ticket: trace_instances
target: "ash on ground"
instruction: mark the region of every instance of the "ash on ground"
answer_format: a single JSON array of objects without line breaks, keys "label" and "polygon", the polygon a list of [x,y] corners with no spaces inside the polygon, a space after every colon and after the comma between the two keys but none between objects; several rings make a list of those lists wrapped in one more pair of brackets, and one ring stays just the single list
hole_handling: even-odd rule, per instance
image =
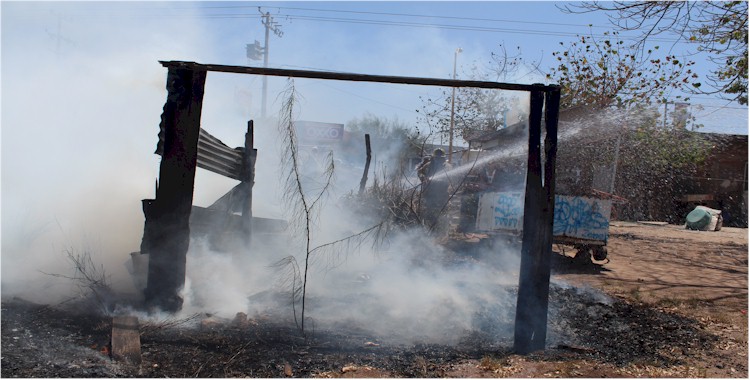
[{"label": "ash on ground", "polygon": [[[111,317],[83,313],[71,304],[53,307],[31,303],[20,299],[2,301],[2,377],[351,377],[359,371],[358,377],[429,377],[454,376],[455,369],[468,362],[492,360],[507,361],[512,356],[514,309],[485,304],[478,308],[469,327],[441,326],[448,335],[458,337],[440,344],[428,338],[406,342],[396,333],[375,332],[351,321],[309,323],[302,335],[290,315],[284,317],[277,309],[229,320],[203,315],[187,319],[181,323],[146,324],[141,327],[142,364],[136,367],[113,361],[109,355],[108,346],[111,329]],[[699,321],[609,298],[597,291],[551,285],[547,349],[525,357],[530,361],[570,361],[581,360],[617,366],[641,363],[667,367],[684,364],[717,344],[717,337],[704,332]],[[517,289],[511,286],[492,290],[514,296]],[[492,366],[487,366],[488,376],[492,376]],[[337,310],[328,310],[334,316]],[[485,375],[472,373],[472,377]]]}]

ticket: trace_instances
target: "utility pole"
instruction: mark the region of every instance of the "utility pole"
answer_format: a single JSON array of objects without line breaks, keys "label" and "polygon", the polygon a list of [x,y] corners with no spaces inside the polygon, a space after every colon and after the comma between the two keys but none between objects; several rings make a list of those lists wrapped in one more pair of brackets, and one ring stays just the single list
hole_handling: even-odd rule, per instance
[{"label": "utility pole", "polygon": [[[264,68],[268,68],[269,52],[269,31],[273,31],[278,37],[282,37],[283,33],[278,24],[274,21],[269,12],[263,13],[260,7],[258,9],[262,16],[261,21],[265,28],[265,44],[263,49],[264,57]],[[265,119],[266,113],[267,91],[267,76],[263,76],[262,93],[262,102],[261,117]]]},{"label": "utility pole", "polygon": [[[449,141],[448,162],[452,164],[453,140],[454,121],[455,99],[455,87],[453,87],[452,90],[451,109],[450,120]],[[456,71],[457,55],[462,52],[462,48],[458,47],[455,51],[454,55],[453,78],[451,79],[456,80]]]},{"label": "utility pole", "polygon": [[61,30],[61,16],[57,13],[57,29],[56,33],[50,32],[49,29],[45,29],[48,35],[55,40],[56,44],[55,51],[57,58],[60,58],[62,54],[61,45],[62,41],[68,44],[73,44],[73,41],[63,36]]}]

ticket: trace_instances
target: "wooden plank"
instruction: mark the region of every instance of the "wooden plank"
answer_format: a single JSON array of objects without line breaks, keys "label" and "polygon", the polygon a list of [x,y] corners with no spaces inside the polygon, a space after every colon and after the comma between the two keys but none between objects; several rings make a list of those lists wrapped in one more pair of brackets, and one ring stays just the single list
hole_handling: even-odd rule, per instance
[{"label": "wooden plank", "polygon": [[169,68],[187,68],[197,70],[271,76],[291,77],[366,82],[403,84],[437,86],[481,88],[520,91],[544,91],[557,88],[553,85],[534,84],[530,85],[482,81],[472,81],[448,79],[393,76],[374,75],[350,73],[297,70],[243,66],[238,66],[211,64],[200,64],[195,62],[177,61],[159,61],[163,66]]},{"label": "wooden plank", "polygon": [[113,358],[118,361],[123,361],[133,365],[141,365],[141,348],[139,326],[138,318],[133,316],[115,316],[113,319],[111,343]]},{"label": "wooden plank", "polygon": [[242,183],[235,186],[209,206],[206,208],[213,210],[218,210],[227,213],[242,213]]},{"label": "wooden plank", "polygon": [[252,202],[255,173],[255,162],[257,155],[257,150],[253,148],[254,142],[254,124],[253,120],[249,120],[247,126],[247,131],[245,136],[244,153],[242,160],[242,170],[240,174],[240,179],[242,180],[243,192],[241,200],[242,206],[242,225],[245,247],[249,248],[252,240],[253,222]]}]

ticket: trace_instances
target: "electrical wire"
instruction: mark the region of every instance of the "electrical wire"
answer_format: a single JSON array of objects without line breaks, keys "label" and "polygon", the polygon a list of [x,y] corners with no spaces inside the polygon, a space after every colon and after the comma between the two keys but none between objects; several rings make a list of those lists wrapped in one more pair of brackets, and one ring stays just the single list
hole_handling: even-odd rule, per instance
[{"label": "electrical wire", "polygon": [[[274,15],[277,19],[339,23],[388,26],[443,29],[463,31],[518,34],[564,37],[580,37],[581,33],[558,31],[541,30],[531,29],[515,29],[483,26],[457,25],[401,21],[352,18],[329,17],[288,14],[278,14]],[[250,19],[258,18],[260,16],[253,14],[209,14],[202,16],[208,19],[241,19],[245,18]],[[689,43],[689,42],[682,40],[662,38],[651,38],[650,41],[656,42]],[[638,37],[603,35],[593,35],[591,37],[600,38],[638,39]]]},{"label": "electrical wire", "polygon": [[[328,9],[305,8],[293,7],[265,6],[260,7],[282,10],[282,9],[289,10],[340,13],[362,14],[373,15],[425,18],[458,20],[469,21],[496,22],[509,23],[514,23],[557,26],[566,26],[579,27],[584,26],[579,24],[558,23],[550,22],[524,21],[516,20],[480,18],[452,16],[441,16],[416,14],[383,12],[359,11]],[[258,6],[206,6],[199,9],[225,9],[254,8]],[[595,26],[589,23],[588,27],[596,28],[609,29],[608,27],[602,26]]]},{"label": "electrical wire", "polygon": [[[422,28],[431,28],[474,32],[501,33],[565,37],[579,37],[581,33],[533,29],[517,29],[486,26],[446,24],[374,19],[316,16],[288,13],[275,13],[273,17],[281,19],[316,22],[342,23],[370,25]],[[189,10],[194,11],[218,9],[229,9],[268,8],[281,10],[315,12],[325,12],[414,18],[455,20],[477,22],[508,23],[572,27],[582,27],[602,29],[609,29],[603,26],[548,22],[452,16],[440,16],[404,13],[361,11],[356,11],[336,9],[321,9],[293,7],[237,5],[239,6],[211,6],[184,8],[154,8],[158,10],[170,11]],[[201,15],[193,14],[189,15],[167,14],[141,16],[136,17],[155,18],[174,18],[187,17],[192,19],[201,18],[216,20],[233,19],[259,19],[263,16],[256,13],[208,13]],[[681,39],[657,38],[649,39],[656,42],[690,43]],[[635,39],[639,38],[620,35],[616,36],[599,34],[600,35],[591,35],[596,38],[610,38]]]}]

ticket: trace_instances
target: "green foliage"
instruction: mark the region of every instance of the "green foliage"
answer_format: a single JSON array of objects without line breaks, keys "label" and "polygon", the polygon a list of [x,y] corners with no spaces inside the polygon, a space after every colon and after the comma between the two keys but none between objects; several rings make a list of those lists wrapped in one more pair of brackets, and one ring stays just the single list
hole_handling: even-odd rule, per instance
[{"label": "green foliage", "polygon": [[670,171],[686,168],[692,168],[704,162],[711,146],[709,142],[696,133],[692,133],[682,129],[664,128],[652,126],[641,126],[631,133],[632,149],[628,153],[632,159],[640,158],[641,164],[648,163],[649,171],[660,176],[668,176]]},{"label": "green foliage", "polygon": [[552,53],[558,63],[547,76],[552,82],[559,84],[562,88],[561,109],[579,106],[589,106],[599,110],[614,106],[620,108],[635,104],[647,104],[665,98],[670,90],[682,87],[686,83],[693,81],[698,77],[692,70],[693,61],[682,61],[673,55],[657,56],[658,46],[642,54],[629,48],[619,39],[618,32],[604,34],[604,38],[599,39],[592,37],[581,36],[569,45],[560,44],[565,50]]},{"label": "green foliage", "polygon": [[626,198],[629,202],[617,207],[617,218],[621,220],[664,219],[675,209],[673,197],[682,194],[681,184],[683,178],[691,176],[700,165],[704,163],[713,146],[705,134],[688,131],[679,122],[666,124],[657,106],[635,105],[626,110],[609,110],[588,113],[583,121],[573,122],[583,129],[574,139],[561,139],[558,151],[558,187],[574,195],[589,195],[592,187],[597,184],[599,190],[610,191],[611,179],[608,175],[615,174],[614,194]]},{"label": "green foliage", "polygon": [[[629,200],[620,213],[620,218],[631,220],[644,219],[663,219],[669,217],[674,210],[674,197],[682,193],[680,186],[682,178],[695,172],[696,168],[704,162],[710,152],[712,145],[703,134],[689,131],[680,128],[664,127],[659,123],[648,125],[642,125],[624,134],[624,142],[618,162],[618,170],[616,192]],[[649,212],[662,212],[665,214],[649,214]],[[656,204],[661,205],[655,208],[651,206]]]},{"label": "green foliage", "polygon": [[585,2],[563,7],[567,11],[577,13],[600,11],[607,12],[611,21],[621,30],[641,32],[641,37],[635,47],[645,48],[649,39],[660,34],[676,35],[679,40],[691,42],[699,52],[706,52],[710,54],[709,60],[715,64],[715,68],[706,78],[707,87],[698,81],[685,82],[685,90],[697,94],[707,94],[724,93],[727,98],[747,105],[748,11],[748,1],[615,1],[613,2]]}]

